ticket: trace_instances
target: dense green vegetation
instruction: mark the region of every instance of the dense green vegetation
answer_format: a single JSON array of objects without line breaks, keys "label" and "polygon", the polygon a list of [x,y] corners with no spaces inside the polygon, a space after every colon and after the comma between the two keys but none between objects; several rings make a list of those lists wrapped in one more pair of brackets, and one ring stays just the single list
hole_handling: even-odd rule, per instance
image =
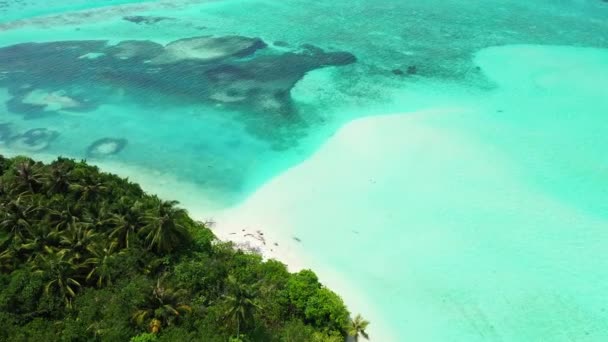
[{"label": "dense green vegetation", "polygon": [[139,186],[117,176],[103,173],[85,163],[61,158],[48,165],[23,157],[8,159],[0,156],[0,319],[0,340],[15,341],[293,341],[343,341],[348,334],[365,336],[366,322],[359,317],[351,321],[342,300],[334,293],[320,284],[315,274],[308,269],[291,275],[282,263],[272,260],[264,262],[260,256],[235,249],[231,244],[218,241],[205,224],[193,220],[173,202],[165,201],[143,192]]}]

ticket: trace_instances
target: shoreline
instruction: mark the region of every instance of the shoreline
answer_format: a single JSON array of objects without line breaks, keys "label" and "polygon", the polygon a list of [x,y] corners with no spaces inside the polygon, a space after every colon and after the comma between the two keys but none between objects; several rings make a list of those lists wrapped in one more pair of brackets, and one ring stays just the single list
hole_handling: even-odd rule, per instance
[{"label": "shoreline", "polygon": [[[264,212],[282,212],[279,207],[269,208],[268,203],[255,197],[269,191],[271,196],[276,193],[278,181],[288,176],[291,171],[296,170],[310,159],[314,158],[316,151],[311,157],[279,173],[247,197],[239,204],[224,208],[216,207],[208,196],[193,190],[195,186],[166,174],[149,175],[150,169],[142,172],[142,168],[115,163],[90,161],[90,163],[99,167],[102,171],[114,173],[140,184],[144,191],[155,194],[164,199],[177,199],[181,207],[185,208],[193,219],[210,223],[210,229],[220,241],[231,242],[238,248],[260,255],[265,260],[273,259],[285,264],[288,270],[293,273],[310,268],[319,278],[320,282],[341,297],[353,317],[359,313],[371,323],[368,331],[371,341],[397,341],[396,334],[383,325],[382,315],[374,310],[374,306],[366,299],[366,295],[337,270],[326,266],[313,257],[306,247],[306,242],[299,239],[289,221],[288,212],[284,215],[264,215]],[[365,118],[355,120],[343,126],[339,131],[360,120],[376,118]],[[386,114],[379,117],[408,115],[406,114]],[[159,184],[157,180],[165,177],[169,180]],[[355,251],[353,255],[359,255],[362,251]],[[323,149],[324,144],[318,148]],[[330,138],[326,143],[334,139]]]},{"label": "shoreline", "polygon": [[[190,215],[198,219],[205,217],[212,222],[211,229],[219,240],[233,242],[235,247],[259,254],[266,260],[273,259],[285,264],[290,272],[295,273],[305,269],[310,269],[318,276],[320,283],[339,295],[346,305],[352,317],[360,314],[371,323],[367,331],[370,337],[369,341],[398,341],[396,334],[383,324],[384,320],[381,314],[376,311],[364,293],[347,277],[334,268],[323,265],[320,259],[313,256],[310,251],[314,251],[315,246],[309,246],[307,251],[307,241],[300,239],[296,234],[294,227],[289,221],[289,212],[284,211],[285,215],[264,215],[265,211],[276,213],[282,211],[278,207],[270,208],[264,204],[275,203],[263,201],[266,196],[280,195],[280,186],[275,183],[276,178],[282,179],[287,176],[292,169],[297,169],[300,163],[273,178],[237,206],[216,211],[206,215],[201,212],[187,208]],[[351,256],[359,256],[364,255],[364,251],[354,250]],[[255,198],[261,194],[262,200]]]},{"label": "shoreline", "polygon": [[[347,269],[356,268],[357,259],[366,257],[365,249],[354,245],[352,250],[341,250],[340,255],[351,260],[345,269],[336,267],[335,260],[325,264],[320,249],[325,247],[315,245],[319,238],[332,240],[337,244],[348,244],[352,237],[332,238],[332,234],[325,235],[318,227],[325,227],[332,230],[351,230],[338,210],[332,217],[333,208],[326,208],[316,213],[314,202],[323,201],[323,190],[314,188],[317,180],[322,184],[334,172],[324,168],[327,162],[348,165],[351,157],[340,153],[350,150],[355,158],[362,157],[370,163],[362,168],[345,188],[356,187],[368,182],[375,172],[374,163],[379,157],[373,149],[383,143],[376,134],[390,127],[388,134],[394,134],[395,127],[401,127],[420,137],[430,132],[419,127],[419,118],[462,112],[463,108],[458,107],[440,108],[442,107],[402,113],[388,113],[354,119],[344,124],[308,158],[274,176],[250,195],[238,205],[210,213],[214,224],[212,230],[220,240],[227,240],[259,250],[264,258],[282,261],[292,273],[309,268],[317,274],[321,282],[340,295],[353,316],[359,313],[371,322],[368,332],[372,341],[399,341],[398,332],[387,324],[385,317],[372,302],[371,296],[362,290],[357,283],[357,278]],[[308,225],[317,226],[313,230],[317,241],[311,241],[310,237],[299,236]],[[200,217],[202,213],[192,210],[193,217]],[[354,231],[355,237],[362,232]],[[331,207],[338,204],[325,203]],[[375,210],[368,208],[360,208],[364,210]],[[306,203],[311,203],[309,208]]]},{"label": "shoreline", "polygon": [[[325,267],[310,256],[301,240],[294,234],[294,230],[283,216],[258,215],[269,208],[259,209],[258,205],[265,205],[254,198],[257,194],[267,190],[274,184],[277,178],[284,178],[288,173],[315,156],[316,151],[311,157],[279,173],[247,197],[239,204],[223,208],[218,206],[206,195],[198,190],[196,185],[178,179],[172,175],[141,167],[113,161],[87,160],[88,164],[96,166],[103,172],[112,173],[136,183],[147,193],[156,195],[165,200],[179,200],[178,206],[187,210],[189,216],[198,221],[210,223],[210,229],[220,241],[231,242],[238,248],[261,255],[264,260],[273,259],[285,264],[289,272],[295,273],[305,269],[311,269],[319,277],[319,281],[341,297],[353,317],[359,313],[372,323],[368,331],[371,341],[396,341],[395,335],[387,329],[378,329],[382,324],[381,315],[373,313],[372,306],[365,300],[365,296],[334,269]],[[44,162],[50,162],[61,156],[44,153],[32,153],[12,151],[3,146],[0,153],[7,157],[22,155]],[[350,122],[341,127],[338,132],[352,123]],[[333,136],[317,150],[322,149],[325,144],[333,139]],[[65,155],[60,155],[65,158],[80,159]],[[387,114],[379,117],[398,115],[404,114]]]}]

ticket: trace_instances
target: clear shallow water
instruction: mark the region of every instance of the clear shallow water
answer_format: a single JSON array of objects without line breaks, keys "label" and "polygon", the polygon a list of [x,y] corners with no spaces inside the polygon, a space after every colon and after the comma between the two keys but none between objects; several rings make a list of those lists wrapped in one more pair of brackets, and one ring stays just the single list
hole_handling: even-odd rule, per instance
[{"label": "clear shallow water", "polygon": [[144,2],[149,0],[102,0],[98,1],[80,0],[66,0],[54,3],[53,6],[41,6],[41,1],[19,0],[5,0],[0,3],[0,23],[39,16],[55,14],[59,14],[65,12],[83,10],[99,7]]},{"label": "clear shallow water", "polygon": [[[303,240],[301,249],[312,251],[316,270],[337,272],[360,288],[371,305],[359,304],[356,308],[370,314],[377,325],[388,323],[397,337],[380,340],[466,341],[535,340],[566,341],[571,340],[600,341],[606,339],[607,328],[605,291],[608,283],[605,273],[594,271],[606,267],[602,250],[608,236],[605,201],[600,200],[606,196],[606,160],[602,155],[606,145],[605,98],[608,51],[601,49],[523,45],[483,49],[473,58],[497,87],[484,94],[452,92],[453,97],[436,97],[429,111],[357,120],[349,124],[308,160],[275,179],[235,212],[253,213],[241,219],[257,227],[278,225]],[[429,89],[411,89],[400,95],[410,98],[425,98]]]},{"label": "clear shallow water", "polygon": [[[221,109],[224,104],[212,101],[193,107],[188,105],[197,94],[182,97],[179,93],[183,88],[170,89],[171,79],[161,87],[147,87],[127,98],[134,91],[121,91],[122,80],[85,80],[70,86],[83,90],[95,83],[106,87],[96,113],[78,115],[52,114],[38,121],[25,120],[21,129],[39,127],[43,119],[56,126],[61,135],[45,152],[67,153],[59,144],[69,145],[71,155],[81,158],[94,137],[116,136],[90,123],[108,116],[101,104],[119,104],[125,110],[113,110],[111,128],[130,141],[128,148],[113,159],[154,168],[206,182],[218,182],[218,191],[227,195],[232,203],[289,165],[305,158],[342,123],[359,116],[424,108],[440,96],[488,90],[493,86],[472,63],[472,54],[482,48],[496,45],[528,43],[606,47],[606,22],[602,20],[606,5],[596,1],[528,4],[521,2],[475,4],[445,1],[440,4],[415,2],[406,4],[396,1],[373,3],[367,1],[327,4],[313,2],[225,1],[205,3],[168,7],[164,2],[146,3],[144,8],[109,7],[89,12],[65,13],[61,16],[37,17],[35,22],[19,21],[5,24],[0,43],[6,45],[31,41],[84,40],[103,39],[115,44],[125,40],[150,40],[163,43],[199,35],[239,35],[262,38],[270,46],[263,52],[277,54],[299,50],[302,44],[312,44],[327,51],[344,51],[356,55],[357,63],[335,68],[318,69],[299,82],[291,92],[296,114],[287,119],[275,116],[248,112],[247,107]],[[130,15],[145,15],[169,19],[150,24],[138,24],[122,19]],[[425,97],[401,97],[399,93],[416,86],[425,88]],[[391,73],[395,68],[405,72],[409,66],[416,66],[416,77],[405,77]],[[183,162],[165,163],[160,155],[176,159],[173,147],[178,145]],[[205,169],[207,161],[200,157],[201,153],[214,159],[214,167]],[[173,71],[176,79],[189,74],[186,68]],[[22,120],[24,115],[9,114],[12,122]],[[166,129],[145,129],[149,125],[166,126]],[[242,152],[232,153],[234,145],[241,146]],[[136,126],[147,133],[139,134],[132,129]],[[67,90],[55,83],[52,90]],[[287,47],[272,45],[277,42],[288,43]],[[290,69],[276,71],[289,75]],[[83,141],[78,135],[91,137]],[[205,165],[192,165],[194,160]],[[313,17],[314,25],[307,24]]]},{"label": "clear shallow water", "polygon": [[[268,208],[281,208],[265,215],[294,212],[286,226],[294,225],[296,235],[323,255],[316,263],[340,271],[359,285],[399,334],[398,340],[465,341],[605,340],[608,332],[605,293],[608,283],[605,273],[595,271],[605,267],[602,249],[608,237],[607,207],[602,199],[606,196],[606,159],[601,155],[606,142],[605,100],[601,89],[606,86],[607,50],[528,46],[510,46],[480,51],[475,60],[499,86],[489,95],[458,101],[437,100],[435,113],[418,112],[407,115],[365,120],[351,124],[301,168],[287,173],[273,191],[290,193],[296,199],[281,206],[282,197],[262,196],[257,201],[268,201]],[[316,179],[312,189],[296,186],[309,178]],[[347,248],[358,253],[349,255],[335,245],[342,240]],[[517,121],[507,117],[514,110]]]},{"label": "clear shallow water", "polygon": [[[298,80],[281,99],[291,110],[284,112],[256,98],[237,105],[212,99],[193,82],[184,82],[193,70],[183,67],[143,78],[145,88],[131,83],[153,68],[143,62],[146,72],[130,73],[134,65],[125,66],[121,75],[93,72],[76,80],[64,73],[57,77],[55,61],[33,56],[46,63],[48,78],[7,78],[18,69],[0,58],[0,80],[7,88],[0,95],[4,102],[25,94],[25,102],[50,101],[54,103],[35,113],[0,107],[0,124],[6,123],[2,150],[33,155],[65,155],[88,158],[99,163],[120,163],[190,182],[220,207],[236,204],[267,181],[311,155],[345,123],[359,117],[447,106],[468,108],[462,115],[433,118],[432,126],[449,128],[490,152],[477,155],[467,172],[478,177],[498,171],[484,169],[492,153],[507,161],[500,165],[517,176],[517,185],[596,219],[592,238],[605,242],[607,171],[605,154],[608,104],[605,95],[608,41],[608,6],[600,1],[466,2],[339,1],[330,3],[303,1],[219,1],[168,6],[161,2],[147,2],[144,7],[106,7],[88,12],[64,12],[84,9],[80,1],[46,9],[41,2],[29,2],[28,12],[11,3],[0,16],[0,46],[29,42],[49,42],[65,40],[109,40],[109,45],[128,40],[167,42],[201,35],[260,37],[269,46],[249,56],[230,59],[229,63],[259,63],[270,57],[268,74],[252,77],[258,86],[289,88],[285,79]],[[374,244],[366,247],[370,262],[367,274],[352,268],[349,247],[323,249],[311,248],[309,252],[349,279],[356,280],[396,330],[408,330],[408,317],[426,303],[417,301],[415,290],[399,304],[411,312],[394,305],[391,299],[404,291],[385,293],[380,289],[412,276],[395,265],[378,275],[376,266],[388,258],[419,258],[431,262],[442,249],[429,246],[427,254],[406,241],[416,230],[408,231],[398,240],[390,228],[370,221],[369,232],[374,232]],[[447,223],[439,219],[432,224],[447,225],[467,241],[490,241],[504,237],[496,232],[521,229],[536,221],[543,229],[535,243],[563,228],[559,220],[542,220],[518,204],[522,192],[514,192],[504,212],[493,210],[491,215],[470,216],[470,210],[484,210],[479,206],[467,206]],[[482,291],[471,290],[472,280],[489,275],[479,271],[484,265],[476,264],[460,276],[435,279],[436,273],[427,274],[429,283],[462,279],[462,284],[442,289],[465,311],[449,314],[439,309],[417,324],[442,333],[413,335],[420,339],[449,338],[471,340],[471,328],[451,321],[481,309],[461,304],[495,295],[489,282]],[[599,321],[596,331],[605,331],[605,318],[590,302],[598,296],[588,294],[608,284],[605,278],[596,279],[585,260],[577,261],[575,253],[567,270],[582,269],[576,276],[597,284],[593,289],[565,286],[555,291],[575,298],[574,310],[592,310]],[[277,68],[285,54],[310,54],[315,50],[301,45],[311,44],[327,53],[349,53],[357,57],[357,63],[335,66],[310,65],[305,77],[297,67]],[[116,155],[91,157],[86,151],[95,140],[106,138],[127,139],[127,146]],[[517,321],[505,339],[540,339],[544,332],[530,328],[538,322]],[[493,201],[491,186],[482,186],[479,193],[452,194],[454,201]],[[601,50],[552,49],[485,48],[515,44],[555,45],[597,48]],[[519,267],[512,282],[564,282],[567,275],[526,277]],[[531,314],[541,315],[559,308],[554,299],[542,297]],[[18,136],[36,128],[46,128],[49,145]],[[85,110],[56,110],[58,106],[69,106],[70,100],[92,99],[95,105]],[[508,312],[511,304],[485,304],[483,310],[496,312],[490,325]],[[451,202],[432,201],[417,210],[437,211],[459,208]],[[539,249],[536,258],[550,262],[560,246],[558,242]],[[518,264],[518,248],[505,248],[500,251],[509,264]],[[540,205],[537,209],[557,218],[564,207]],[[137,23],[122,18],[140,15],[164,19]],[[379,196],[376,206],[390,208],[397,199]],[[305,234],[310,242],[330,232],[309,229]],[[440,176],[448,184],[458,179],[448,171]],[[10,21],[40,14],[58,13],[62,15]],[[71,67],[98,66],[95,59]],[[467,187],[476,188],[475,177],[465,178]],[[340,226],[329,241],[341,240]],[[590,248],[589,257],[601,257],[599,250]],[[569,219],[576,226],[587,227],[585,221]],[[393,256],[383,253],[388,245],[396,251]],[[574,237],[565,234],[563,244],[568,245]],[[483,235],[471,227],[488,227]],[[412,189],[411,194],[425,194],[425,189]],[[408,75],[407,69],[415,65],[416,75]],[[475,338],[499,339],[486,333]],[[402,214],[400,222],[416,219]],[[577,326],[572,334],[585,337]],[[421,183],[437,181],[418,176]],[[534,296],[523,288],[521,297]],[[67,53],[70,47],[62,46],[58,53]],[[479,256],[493,255],[491,247]],[[407,168],[398,175],[408,178]],[[530,241],[529,251],[539,247]],[[466,291],[459,298],[453,291]]]}]

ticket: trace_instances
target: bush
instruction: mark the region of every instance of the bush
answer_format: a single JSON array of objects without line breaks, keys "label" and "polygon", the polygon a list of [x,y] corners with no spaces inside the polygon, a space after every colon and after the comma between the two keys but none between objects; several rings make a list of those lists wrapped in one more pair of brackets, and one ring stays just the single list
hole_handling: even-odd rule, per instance
[{"label": "bush", "polygon": [[142,333],[131,338],[130,341],[131,342],[154,342],[158,341],[158,337],[154,334],[150,333]]}]

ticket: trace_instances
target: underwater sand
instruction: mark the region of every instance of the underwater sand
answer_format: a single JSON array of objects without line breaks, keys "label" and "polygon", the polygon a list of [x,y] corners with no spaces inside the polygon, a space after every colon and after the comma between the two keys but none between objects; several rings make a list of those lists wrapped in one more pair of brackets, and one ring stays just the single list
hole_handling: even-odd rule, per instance
[{"label": "underwater sand", "polygon": [[[374,322],[386,323],[391,332],[377,331],[380,340],[446,341],[501,340],[577,340],[598,341],[608,338],[605,292],[608,286],[608,276],[600,270],[607,266],[602,250],[608,240],[607,204],[593,201],[605,197],[607,161],[602,152],[608,142],[606,120],[601,120],[607,111],[604,89],[608,86],[608,51],[555,47],[515,46],[480,51],[476,60],[498,84],[498,89],[490,96],[452,107],[449,103],[438,104],[437,109],[356,120],[342,128],[314,156],[269,182],[240,206],[219,216],[218,226],[225,222],[224,237],[244,226],[271,230],[289,243],[288,251],[312,251],[310,263],[323,277],[329,272],[339,272],[343,278],[351,279],[358,291],[342,291],[355,309],[366,312]],[[529,116],[516,133],[501,123],[515,105],[519,116]],[[567,142],[538,139],[535,135],[563,135]],[[596,126],[577,131],[575,124],[594,119]],[[546,111],[544,120],[552,119],[543,130],[534,123]],[[556,194],[530,184],[550,183]],[[527,172],[528,162],[538,166],[535,172]],[[516,151],[496,143],[508,146],[526,144]],[[290,236],[299,238],[301,242],[288,241]],[[554,63],[534,63],[548,59]],[[351,298],[364,293],[366,298]],[[382,310],[368,312],[370,307]],[[503,71],[508,64],[510,73]]]},{"label": "underwater sand", "polygon": [[[184,63],[180,68],[155,70],[144,62],[116,61],[122,76],[98,70],[108,60],[91,45],[74,65],[97,76],[65,74],[45,56],[29,56],[23,74],[0,58],[0,96],[0,150],[4,154],[21,153],[48,160],[60,154],[85,159],[142,184],[145,189],[166,198],[177,198],[197,218],[215,220],[217,236],[256,247],[265,255],[287,262],[292,270],[312,266],[324,282],[341,293],[350,307],[372,321],[370,332],[373,341],[538,341],[595,341],[608,339],[606,259],[603,252],[608,241],[608,162],[604,152],[608,142],[608,22],[608,6],[600,1],[478,2],[339,1],[330,3],[299,1],[248,1],[184,2],[169,8],[163,1],[71,12],[49,8],[60,16],[11,18],[0,10],[0,56],[3,47],[23,42],[109,40],[109,45],[131,40],[165,43],[201,35],[259,37],[269,46],[251,55],[224,60],[232,66],[269,66],[267,74],[227,80],[237,90],[255,86],[289,89],[289,93],[263,98],[257,93],[237,107],[233,102],[244,96],[231,89],[216,97],[204,83],[182,82],[202,66]],[[113,155],[87,155],[88,146],[105,138],[128,140],[125,148]],[[318,60],[335,52],[356,55],[356,63],[322,67],[301,56],[312,54]],[[57,44],[59,60],[77,48]],[[73,100],[83,104],[81,111],[63,107]],[[251,237],[258,229],[264,233],[266,245]],[[124,16],[147,16],[141,23],[125,20]],[[46,100],[53,105],[27,109]],[[20,104],[14,99],[35,91]],[[295,53],[298,63],[283,62]],[[42,76],[33,77],[34,64]]]}]

